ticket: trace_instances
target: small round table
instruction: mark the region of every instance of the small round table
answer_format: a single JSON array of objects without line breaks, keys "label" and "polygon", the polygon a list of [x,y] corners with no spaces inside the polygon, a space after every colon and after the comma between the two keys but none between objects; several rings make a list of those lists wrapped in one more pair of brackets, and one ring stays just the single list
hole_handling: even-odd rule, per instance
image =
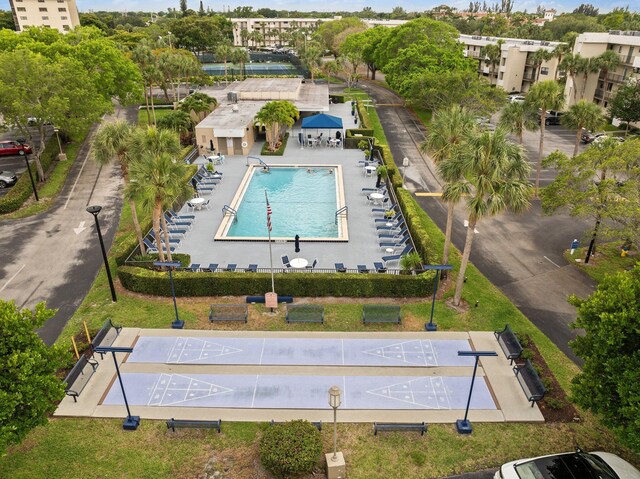
[{"label": "small round table", "polygon": [[380,193],[372,193],[369,195],[372,200],[374,200],[374,203],[377,204],[381,203],[381,201],[384,197],[384,195]]},{"label": "small round table", "polygon": [[194,197],[196,198],[192,198],[189,202],[190,203],[197,209],[200,210],[203,205],[205,201],[205,199],[200,197]]},{"label": "small round table", "polygon": [[366,166],[365,165],[364,170],[367,175],[370,175],[374,173],[372,172],[375,172],[377,168],[376,166]]},{"label": "small round table", "polygon": [[393,226],[393,222],[387,222],[386,225],[387,227],[391,227]]},{"label": "small round table", "polygon": [[392,248],[386,248],[385,252],[390,254],[394,252],[394,249]]},{"label": "small round table", "polygon": [[294,268],[300,269],[304,268],[308,265],[308,261],[304,258],[294,258],[290,260],[290,265]]}]

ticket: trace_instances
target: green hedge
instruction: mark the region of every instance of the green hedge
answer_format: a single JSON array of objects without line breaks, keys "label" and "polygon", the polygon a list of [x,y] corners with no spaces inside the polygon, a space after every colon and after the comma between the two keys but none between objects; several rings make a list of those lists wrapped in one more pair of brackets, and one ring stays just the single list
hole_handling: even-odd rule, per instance
[{"label": "green hedge", "polygon": [[367,113],[366,108],[363,103],[359,100],[357,100],[356,102],[358,117],[359,115],[359,122],[362,127],[369,129],[373,127],[370,125],[368,111]]},{"label": "green hedge", "polygon": [[345,95],[343,94],[329,94],[330,102],[337,103],[345,103]]},{"label": "green hedge", "polygon": [[[275,290],[281,295],[289,295],[301,297],[320,297],[325,296],[348,297],[423,297],[432,292],[433,272],[427,272],[419,275],[367,274],[321,273],[279,273],[275,275]],[[184,297],[190,296],[261,295],[271,290],[271,275],[266,273],[225,272],[221,273],[197,273],[180,271],[173,274],[176,295]],[[118,267],[118,276],[123,286],[131,291],[150,295],[171,296],[167,273],[131,266]]]},{"label": "green hedge", "polygon": [[[353,128],[345,130],[344,147],[346,149],[359,149],[358,143],[363,140],[367,141],[368,140],[374,138],[374,133],[373,129],[365,128]],[[355,134],[362,135],[356,137]]]},{"label": "green hedge", "polygon": [[[0,214],[7,214],[18,210],[29,197],[33,194],[31,182],[27,171],[25,170],[16,183],[7,194],[0,198]],[[52,137],[47,143],[40,157],[44,172],[48,172],[59,151],[56,139]],[[36,184],[38,190],[37,172],[33,155],[30,155],[30,163]]]},{"label": "green hedge", "polygon": [[295,420],[281,424],[274,424],[265,428],[259,446],[260,459],[263,466],[277,478],[283,478],[296,477],[302,474],[312,472],[317,465],[322,454],[322,439],[320,431],[307,420]]},{"label": "green hedge", "polygon": [[261,151],[261,155],[268,156],[282,156],[286,147],[290,133],[286,132],[284,136],[283,140],[279,148],[275,151],[270,150],[267,142],[265,141]]}]

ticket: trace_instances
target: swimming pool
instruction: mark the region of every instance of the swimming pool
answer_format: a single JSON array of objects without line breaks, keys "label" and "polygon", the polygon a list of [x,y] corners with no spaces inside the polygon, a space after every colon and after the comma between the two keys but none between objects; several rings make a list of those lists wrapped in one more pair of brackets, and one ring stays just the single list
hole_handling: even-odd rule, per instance
[{"label": "swimming pool", "polygon": [[270,166],[269,171],[265,172],[262,167],[253,165],[249,168],[231,205],[237,212],[236,220],[226,216],[215,239],[267,239],[265,190],[271,207],[272,238],[291,240],[298,234],[303,241],[316,240],[338,240],[345,239],[346,231],[346,219],[341,217],[336,223],[336,211],[344,204],[341,169],[338,165],[326,165]]}]

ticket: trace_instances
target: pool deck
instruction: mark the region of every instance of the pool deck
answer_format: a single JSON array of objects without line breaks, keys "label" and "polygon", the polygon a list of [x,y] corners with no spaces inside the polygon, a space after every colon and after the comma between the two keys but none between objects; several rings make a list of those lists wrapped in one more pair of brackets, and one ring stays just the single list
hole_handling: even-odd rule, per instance
[{"label": "pool deck", "polygon": [[[336,262],[344,263],[346,268],[354,268],[361,263],[373,269],[373,262],[381,261],[381,257],[389,254],[380,248],[372,209],[361,189],[375,186],[376,176],[365,176],[363,169],[357,162],[365,158],[361,150],[320,147],[301,149],[297,139],[301,124],[299,120],[290,131],[290,138],[283,156],[271,157],[260,155],[262,142],[256,143],[249,156],[260,157],[264,162],[283,165],[342,165],[345,202],[349,209],[348,220],[349,242],[341,242],[301,242],[299,254],[295,252],[293,238],[288,242],[272,242],[274,267],[282,267],[281,256],[288,255],[290,259],[297,257],[305,258],[310,264],[317,258],[317,268],[333,268]],[[223,172],[223,181],[218,184],[212,194],[203,196],[211,201],[212,209],[195,211],[196,218],[192,230],[188,232],[175,252],[191,254],[191,263],[199,263],[204,267],[213,262],[222,267],[234,262],[240,270],[253,263],[262,268],[269,268],[269,248],[266,241],[214,241],[214,237],[223,219],[222,207],[231,203],[247,171],[247,156],[227,156],[223,165],[216,165],[216,170]],[[349,103],[341,104],[331,104],[329,114],[341,117],[345,129],[355,126]],[[324,137],[335,136],[335,130],[307,130],[305,134],[310,133],[316,137],[321,131]],[[195,163],[202,164],[206,162],[205,157],[199,157]],[[267,221],[264,216],[256,221]],[[391,263],[390,267],[396,267],[398,263]],[[181,211],[187,213],[186,207]]]}]

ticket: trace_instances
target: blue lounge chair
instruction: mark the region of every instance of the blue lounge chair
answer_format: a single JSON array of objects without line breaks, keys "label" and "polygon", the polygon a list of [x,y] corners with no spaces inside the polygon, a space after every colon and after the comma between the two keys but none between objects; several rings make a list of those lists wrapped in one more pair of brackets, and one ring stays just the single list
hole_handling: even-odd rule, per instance
[{"label": "blue lounge chair", "polygon": [[336,263],[334,264],[336,272],[345,273],[346,273],[346,268],[343,263]]},{"label": "blue lounge chair", "polygon": [[[150,230],[147,235],[147,238],[153,243],[155,243],[155,238],[153,230]],[[182,241],[180,240],[182,239],[169,237],[169,242],[172,244],[178,245]],[[164,244],[164,241],[163,232],[161,231],[162,238],[161,239]]]},{"label": "blue lounge chair", "polygon": [[393,222],[398,220],[403,217],[401,212],[396,212],[395,215],[388,219],[386,218],[378,218],[374,219],[375,224],[376,223],[382,223]]},{"label": "blue lounge chair", "polygon": [[167,212],[169,215],[177,220],[180,219],[180,220],[191,219],[191,220],[195,219],[195,215],[190,215],[178,214],[173,210],[168,208]]},{"label": "blue lounge chair", "polygon": [[[154,243],[151,242],[148,238],[144,238],[143,241],[147,249],[148,254],[149,253],[158,253],[158,250]],[[172,246],[170,246],[171,253],[175,251],[175,248]]]},{"label": "blue lounge chair", "polygon": [[290,262],[288,256],[289,255],[283,255],[281,258],[283,265],[287,267],[287,268],[291,268]]},{"label": "blue lounge chair", "polygon": [[200,270],[200,264],[191,264],[189,267],[185,268],[185,272],[186,271],[196,272]]},{"label": "blue lounge chair", "polygon": [[361,273],[369,273],[369,269],[365,266],[367,265],[357,265],[358,272]]},{"label": "blue lounge chair", "polygon": [[208,264],[210,265],[206,268],[203,268],[203,271],[210,272],[215,272],[217,269],[218,268],[218,264]]},{"label": "blue lounge chair", "polygon": [[387,268],[384,266],[382,262],[374,262],[374,268],[375,268],[377,273],[385,273],[387,272]]},{"label": "blue lounge chair", "polygon": [[165,219],[167,223],[169,226],[182,228],[191,229],[192,224],[192,220],[186,219],[184,220],[169,216],[168,214],[165,214]]},{"label": "blue lounge chair", "polygon": [[406,225],[403,220],[400,221],[391,226],[386,226],[386,224],[383,226],[376,226],[377,231],[387,231],[387,232],[404,228]]},{"label": "blue lounge chair", "polygon": [[399,261],[401,257],[405,255],[410,252],[413,248],[411,244],[407,244],[401,253],[383,257],[381,258],[385,266],[388,262],[392,262]]},{"label": "blue lounge chair", "polygon": [[249,264],[249,265],[245,270],[245,272],[257,272],[258,265],[256,264]]},{"label": "blue lounge chair", "polygon": [[385,207],[382,207],[372,208],[372,214],[385,214],[389,211],[393,211],[395,215],[395,213],[397,208],[397,204],[392,204]]},{"label": "blue lounge chair", "polygon": [[314,269],[317,264],[318,260],[316,259],[314,259],[313,263],[311,265],[307,265],[306,268],[307,269]]},{"label": "blue lounge chair", "polygon": [[236,270],[237,266],[237,264],[228,264],[224,271],[229,272],[234,272]]},{"label": "blue lounge chair", "polygon": [[396,233],[382,233],[378,234],[379,239],[382,240],[392,239],[396,239],[404,237],[408,230],[406,226]]},{"label": "blue lounge chair", "polygon": [[400,241],[392,242],[394,241],[384,242],[380,242],[379,244],[380,248],[394,248],[392,249],[403,247],[409,242],[409,237],[407,236]]}]

